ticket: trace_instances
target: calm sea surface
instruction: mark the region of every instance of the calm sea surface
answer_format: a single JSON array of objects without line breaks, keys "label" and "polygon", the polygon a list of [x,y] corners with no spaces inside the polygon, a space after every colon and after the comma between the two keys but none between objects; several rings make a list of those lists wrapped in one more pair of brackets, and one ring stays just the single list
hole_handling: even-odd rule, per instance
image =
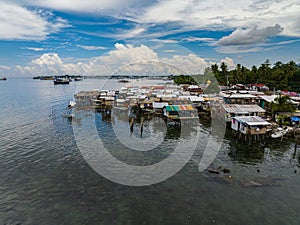
[{"label": "calm sea surface", "polygon": [[[147,165],[155,163],[167,157],[180,139],[180,128],[170,126],[165,132],[164,142],[153,151],[146,152],[130,151],[124,145],[129,136],[129,123],[118,114],[113,117],[104,113],[96,113],[92,111],[77,112],[73,122],[63,117],[68,103],[79,90],[102,89],[117,89],[123,85],[113,80],[86,80],[82,82],[73,82],[68,85],[53,85],[52,81],[34,80],[30,78],[11,78],[6,81],[0,81],[0,218],[0,224],[41,224],[45,225],[62,224],[70,225],[83,224],[156,224],[188,224],[249,225],[257,224],[300,225],[300,174],[300,148],[295,150],[293,142],[274,140],[250,146],[245,143],[232,138],[230,132],[226,133],[222,146],[216,158],[210,167],[216,169],[220,167],[230,169],[230,174],[213,174],[206,171],[199,172],[199,164],[209,136],[210,129],[209,125],[200,124],[200,138],[191,160],[174,176],[160,183],[148,186],[135,187],[118,184],[106,179],[93,170],[84,159],[77,145],[73,128],[87,130],[90,119],[95,125],[98,135],[114,156],[128,163],[138,165]],[[143,138],[152,135],[159,137],[162,131],[156,132],[155,123],[145,122]],[[135,124],[133,136],[137,141],[140,137],[138,131],[139,125]],[[86,142],[86,148],[94,144],[90,142]],[[119,139],[115,133],[119,133]]]}]

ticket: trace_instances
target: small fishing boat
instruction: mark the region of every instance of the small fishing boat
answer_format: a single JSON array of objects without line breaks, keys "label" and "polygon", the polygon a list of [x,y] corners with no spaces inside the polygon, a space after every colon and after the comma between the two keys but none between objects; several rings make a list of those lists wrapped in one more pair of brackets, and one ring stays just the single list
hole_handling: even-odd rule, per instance
[{"label": "small fishing boat", "polygon": [[4,81],[8,79],[5,77],[2,78],[0,78],[0,80]]},{"label": "small fishing boat", "polygon": [[66,107],[69,109],[73,108],[76,104],[76,102],[74,101],[70,101],[68,106]]},{"label": "small fishing boat", "polygon": [[57,78],[55,79],[54,80],[54,85],[61,84],[69,84],[70,80],[69,82],[69,79],[65,78]]},{"label": "small fishing boat", "polygon": [[66,106],[66,111],[64,112],[62,116],[65,118],[69,119],[73,119],[75,116],[73,112],[72,114],[72,109],[75,107],[76,103],[75,101],[70,101],[67,107]]},{"label": "small fishing boat", "polygon": [[277,131],[276,131],[272,134],[271,135],[272,138],[280,138],[286,134],[288,133],[289,129],[287,126],[286,128],[282,129],[284,128],[277,128]]},{"label": "small fishing boat", "polygon": [[76,77],[75,76],[74,81],[81,81],[84,80],[80,77]]}]

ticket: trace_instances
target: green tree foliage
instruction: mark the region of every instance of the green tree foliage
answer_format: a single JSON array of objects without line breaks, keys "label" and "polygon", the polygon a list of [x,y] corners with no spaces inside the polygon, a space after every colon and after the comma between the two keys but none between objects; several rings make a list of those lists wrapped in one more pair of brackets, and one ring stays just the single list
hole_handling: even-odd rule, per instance
[{"label": "green tree foliage", "polygon": [[179,85],[180,84],[197,84],[193,77],[188,75],[182,75],[178,76],[174,76],[174,83]]},{"label": "green tree foliage", "polygon": [[[204,91],[205,94],[219,93],[220,91],[219,83],[215,76],[213,72],[214,68],[206,68],[203,75],[188,75],[172,76],[173,79],[175,84],[191,84],[198,85],[200,84],[206,86],[205,90]],[[218,67],[219,66],[216,66],[216,71]]]},{"label": "green tree foliage", "polygon": [[271,102],[271,110],[273,117],[274,120],[276,115],[279,112],[294,112],[296,110],[296,106],[295,105],[291,103],[291,100],[289,96],[285,95],[280,95],[276,98],[275,98],[274,102]]},{"label": "green tree foliage", "polygon": [[258,67],[254,65],[250,70],[241,64],[237,64],[236,68],[229,71],[227,66],[223,61],[219,67],[217,64],[211,65],[211,70],[220,85],[233,84],[239,84],[237,83],[248,85],[246,84],[262,83],[267,85],[271,89],[296,91],[300,91],[300,69],[295,62],[291,61],[287,63],[283,63],[278,60],[272,67],[268,59]]},{"label": "green tree foliage", "polygon": [[300,70],[298,70],[298,71],[294,73],[292,77],[290,79],[288,84],[290,88],[290,90],[291,90],[295,91],[300,92]]}]

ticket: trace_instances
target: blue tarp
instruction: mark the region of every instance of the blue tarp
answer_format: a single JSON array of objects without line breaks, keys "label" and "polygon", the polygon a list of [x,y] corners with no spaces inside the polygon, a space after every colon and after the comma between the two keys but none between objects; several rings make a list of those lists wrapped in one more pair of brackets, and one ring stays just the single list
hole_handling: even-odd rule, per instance
[{"label": "blue tarp", "polygon": [[291,120],[295,122],[300,121],[300,118],[296,116],[292,116],[294,117],[291,117]]}]

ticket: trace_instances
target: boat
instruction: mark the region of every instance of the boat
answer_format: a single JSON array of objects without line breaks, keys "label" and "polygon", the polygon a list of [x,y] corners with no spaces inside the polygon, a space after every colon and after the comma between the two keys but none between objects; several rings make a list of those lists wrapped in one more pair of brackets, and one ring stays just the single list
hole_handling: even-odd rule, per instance
[{"label": "boat", "polygon": [[8,79],[5,77],[1,78],[0,79],[1,80],[3,80],[4,81]]},{"label": "boat", "polygon": [[67,107],[66,106],[66,111],[64,112],[62,116],[65,118],[70,119],[72,119],[76,116],[74,115],[76,114],[72,113],[72,109],[75,107],[76,103],[75,101],[70,101]]},{"label": "boat", "polygon": [[54,80],[54,78],[49,76],[43,76],[45,77],[40,77],[40,80]]},{"label": "boat", "polygon": [[290,128],[285,127],[287,128],[282,129],[284,128],[277,128],[277,132],[276,130],[275,133],[271,134],[271,137],[274,138],[280,138],[284,136],[284,135],[288,133],[289,129]]},{"label": "boat", "polygon": [[123,79],[122,80],[118,80],[119,83],[128,83],[130,81]]},{"label": "boat", "polygon": [[69,79],[65,78],[57,78],[55,79],[54,80],[54,85],[61,84],[69,84],[70,80],[69,82]]},{"label": "boat", "polygon": [[70,101],[68,106],[66,107],[69,109],[73,108],[76,104],[76,102],[74,101]]},{"label": "boat", "polygon": [[74,77],[74,81],[80,81],[84,80],[80,77],[76,77],[75,79]]}]

